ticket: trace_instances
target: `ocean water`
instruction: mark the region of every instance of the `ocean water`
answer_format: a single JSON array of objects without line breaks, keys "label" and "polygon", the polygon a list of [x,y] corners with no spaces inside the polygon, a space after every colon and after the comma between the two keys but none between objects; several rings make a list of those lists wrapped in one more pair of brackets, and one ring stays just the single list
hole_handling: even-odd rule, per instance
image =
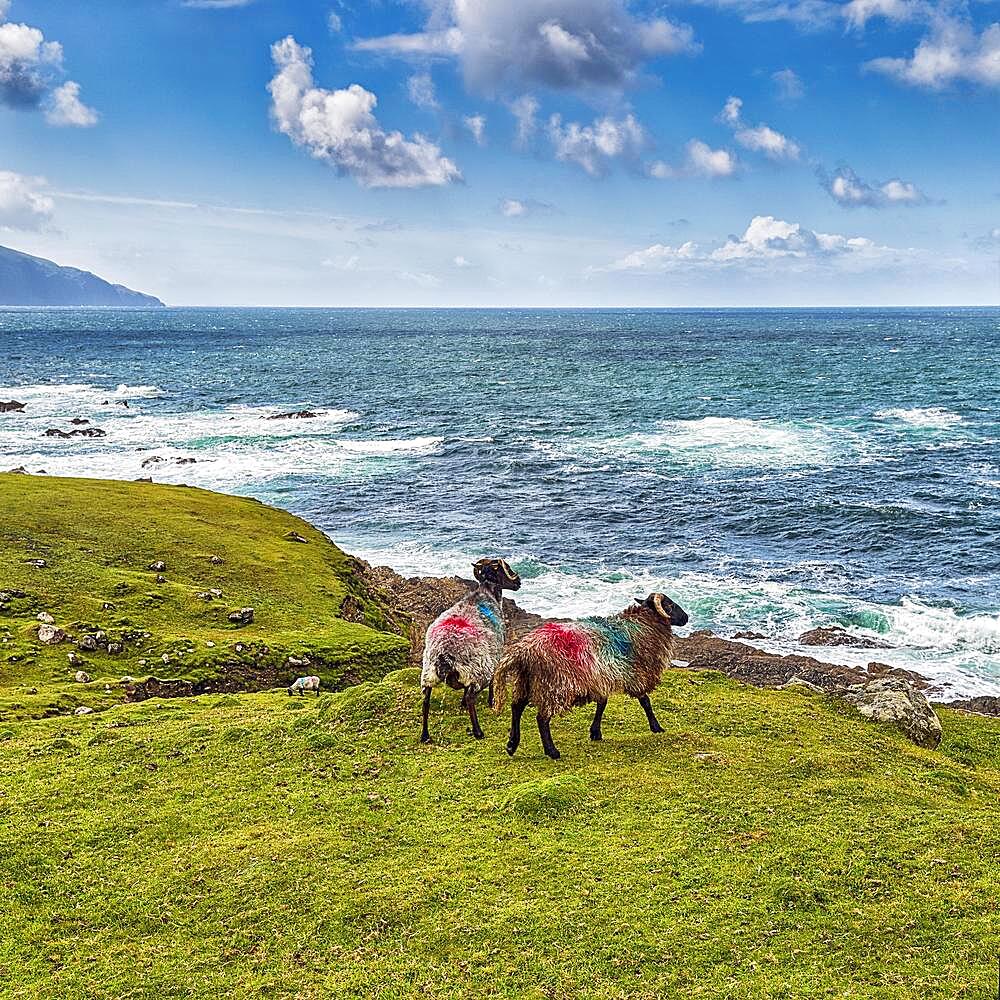
[{"label": "ocean water", "polygon": [[[542,614],[608,613],[653,590],[665,590],[690,612],[693,627],[761,632],[765,649],[798,650],[797,636],[814,625],[834,623],[893,642],[893,651],[809,650],[832,661],[862,663],[877,657],[930,675],[943,696],[1000,692],[1000,310],[579,311],[173,310],[160,311],[0,310],[0,396],[28,403],[25,414],[0,414],[0,465],[65,475],[182,482],[261,498],[309,518],[348,550],[408,573],[463,572],[481,554],[504,554],[525,578],[518,602]],[[105,429],[104,438],[47,439],[47,427],[70,429],[73,416]],[[270,414],[306,408],[320,412],[313,420],[267,420]]]}]

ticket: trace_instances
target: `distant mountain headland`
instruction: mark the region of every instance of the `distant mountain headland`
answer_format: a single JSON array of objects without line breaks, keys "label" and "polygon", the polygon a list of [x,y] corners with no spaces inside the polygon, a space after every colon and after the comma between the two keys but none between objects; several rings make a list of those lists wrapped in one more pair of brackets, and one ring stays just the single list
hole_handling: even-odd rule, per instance
[{"label": "distant mountain headland", "polygon": [[71,267],[65,267],[48,260],[32,256],[0,246],[0,306],[98,306],[163,307],[164,303],[156,298],[107,281],[89,272]]}]

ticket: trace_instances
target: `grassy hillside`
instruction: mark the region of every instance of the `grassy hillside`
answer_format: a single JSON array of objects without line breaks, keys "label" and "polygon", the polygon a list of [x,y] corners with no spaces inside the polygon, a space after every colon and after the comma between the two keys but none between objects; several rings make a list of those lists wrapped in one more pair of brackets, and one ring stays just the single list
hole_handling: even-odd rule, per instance
[{"label": "grassy hillside", "polygon": [[[653,737],[636,705],[616,698],[605,715],[605,742],[589,744],[585,710],[556,723],[561,762],[545,759],[531,725],[514,760],[504,753],[506,720],[484,712],[485,741],[471,740],[454,691],[435,696],[431,745],[420,746],[418,671],[402,668],[410,644],[386,628],[385,612],[359,587],[350,559],[303,522],[257,503],[176,487],[0,476],[0,590],[21,589],[0,619],[0,1000],[101,1000],[233,997],[593,1000],[993,997],[1000,939],[1000,721],[942,710],[943,745],[932,752],[822,696],[741,686],[716,672],[671,671],[652,699],[666,732]],[[122,653],[85,652],[92,684],[73,682],[67,644],[42,648],[35,637],[41,610],[77,636],[99,626],[112,636],[131,635]],[[274,680],[306,652],[330,685],[376,677],[336,693],[291,700],[283,692],[219,693],[229,679]],[[140,677],[142,659],[158,673],[213,684],[211,694],[123,704],[122,674]],[[255,607],[255,623],[238,629],[225,616],[243,605]],[[66,715],[81,701],[102,710],[83,716]],[[213,586],[224,599],[207,603],[194,596]],[[146,567],[162,558],[164,584]]]},{"label": "grassy hillside", "polygon": [[588,744],[586,712],[559,723],[560,762],[548,761],[532,738],[513,761],[503,751],[502,721],[486,717],[487,740],[472,741],[451,694],[434,703],[435,745],[419,746],[416,670],[404,670],[386,680],[308,701],[264,694],[150,701],[94,716],[8,723],[0,738],[0,994],[5,998],[240,997],[618,998],[991,997],[1000,945],[1000,726],[989,720],[944,711],[945,740],[940,752],[925,751],[820,697],[740,687],[718,674],[671,673],[654,698],[666,733],[651,737],[635,706],[616,699],[608,709],[604,744]]},{"label": "grassy hillside", "polygon": [[[78,704],[100,709],[125,699],[124,677],[186,680],[202,687],[266,687],[284,683],[295,673],[316,672],[328,687],[381,675],[406,663],[409,642],[391,631],[381,606],[361,590],[350,559],[320,533],[298,518],[255,502],[184,487],[0,474],[0,592],[21,592],[26,596],[7,599],[0,611],[0,720],[72,711]],[[116,656],[103,649],[82,652],[70,641],[48,647],[38,641],[38,613],[52,614],[56,624],[76,639],[101,630],[124,647]],[[254,608],[254,623],[242,627],[228,622],[228,613],[245,607]],[[309,656],[309,671],[287,665],[287,658]],[[94,678],[88,685],[73,681],[79,668]],[[210,601],[197,597],[214,589],[223,593]],[[160,574],[149,567],[160,560],[167,566]],[[289,532],[298,533],[307,543],[288,540]],[[73,650],[82,663],[71,666],[68,657]]]}]

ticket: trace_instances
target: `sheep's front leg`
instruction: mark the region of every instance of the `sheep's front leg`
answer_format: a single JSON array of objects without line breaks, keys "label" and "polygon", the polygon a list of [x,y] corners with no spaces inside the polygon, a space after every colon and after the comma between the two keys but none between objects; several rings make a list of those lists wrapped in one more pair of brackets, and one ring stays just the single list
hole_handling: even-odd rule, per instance
[{"label": "sheep's front leg", "polygon": [[648,695],[641,695],[637,699],[645,712],[651,733],[661,733],[664,731],[658,721],[653,711],[650,700]]},{"label": "sheep's front leg", "polygon": [[547,756],[554,760],[558,760],[561,756],[553,741],[550,730],[550,720],[547,718],[543,718],[540,713],[537,718],[537,723],[544,751]]},{"label": "sheep's front leg", "polygon": [[467,687],[463,697],[463,701],[469,713],[471,722],[471,734],[478,740],[484,738],[484,734],[479,724],[476,703],[479,692],[476,688]]},{"label": "sheep's front leg", "polygon": [[521,701],[512,703],[512,720],[509,738],[507,745],[507,751],[509,755],[513,756],[518,748],[520,741],[521,734],[520,729],[521,718],[525,709],[528,704],[528,699],[526,698]]},{"label": "sheep's front leg", "polygon": [[602,741],[602,733],[601,724],[603,715],[607,704],[607,699],[597,702],[594,719],[590,728],[590,739],[593,741]]},{"label": "sheep's front leg", "polygon": [[432,688],[428,686],[423,688],[422,723],[422,731],[420,739],[422,743],[426,743],[430,742],[430,737],[428,727],[428,720],[431,692]]},{"label": "sheep's front leg", "polygon": [[491,710],[495,707],[494,688],[494,682],[492,677],[489,682],[488,691],[488,706]]}]

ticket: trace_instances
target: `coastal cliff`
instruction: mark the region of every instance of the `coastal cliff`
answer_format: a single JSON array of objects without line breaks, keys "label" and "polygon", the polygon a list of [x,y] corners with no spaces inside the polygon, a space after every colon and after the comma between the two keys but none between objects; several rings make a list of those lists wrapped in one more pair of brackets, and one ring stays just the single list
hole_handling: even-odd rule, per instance
[{"label": "coastal cliff", "polygon": [[61,266],[49,260],[36,257],[0,246],[0,306],[82,306],[162,308],[164,304],[158,298],[107,281],[90,272],[72,267]]}]

